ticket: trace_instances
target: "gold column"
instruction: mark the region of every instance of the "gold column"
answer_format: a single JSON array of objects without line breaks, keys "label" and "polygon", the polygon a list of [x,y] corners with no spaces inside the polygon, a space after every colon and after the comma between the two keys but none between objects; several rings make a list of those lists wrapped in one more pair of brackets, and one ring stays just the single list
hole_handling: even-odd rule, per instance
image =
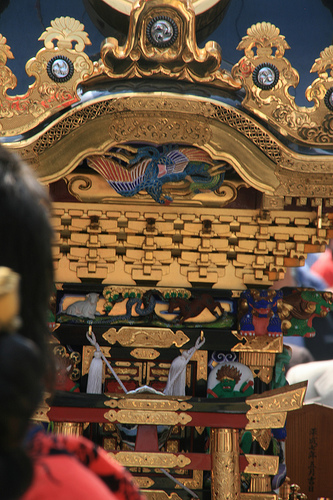
[{"label": "gold column", "polygon": [[70,436],[79,436],[83,434],[83,423],[71,422],[54,422],[54,431],[52,431],[56,434],[62,434]]},{"label": "gold column", "polygon": [[236,429],[211,429],[211,447],[212,469],[211,475],[212,479],[211,486],[212,500],[240,500],[240,484],[239,461],[239,431]]},{"label": "gold column", "polygon": [[262,493],[267,492],[271,492],[272,488],[271,484],[271,480],[270,476],[266,475],[260,475],[258,476],[252,475],[251,478],[250,492],[258,492]]}]

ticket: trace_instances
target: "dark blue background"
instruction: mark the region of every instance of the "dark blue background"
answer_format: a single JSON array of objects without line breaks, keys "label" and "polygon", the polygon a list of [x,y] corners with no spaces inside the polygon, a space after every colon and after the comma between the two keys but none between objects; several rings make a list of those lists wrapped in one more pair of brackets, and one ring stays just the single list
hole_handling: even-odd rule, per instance
[{"label": "dark blue background", "polygon": [[[236,50],[238,43],[252,24],[264,21],[274,23],[285,37],[291,48],[285,55],[300,74],[301,80],[296,92],[296,102],[302,105],[307,104],[304,94],[306,87],[316,78],[317,74],[310,74],[311,67],[320,52],[332,43],[333,31],[333,0],[231,0],[228,10],[219,27],[208,38],[217,41],[221,47],[225,67],[230,67],[240,59],[242,52]],[[57,0],[53,2],[48,0],[0,0],[0,10],[4,9],[0,15],[0,31],[7,39],[7,43],[11,47],[15,60],[7,63],[19,80],[16,88],[11,94],[25,93],[30,82],[24,71],[25,63],[43,46],[43,42],[38,42],[38,38],[54,18],[62,16],[70,16],[80,20],[84,24],[92,43],[86,50],[89,55],[99,53],[100,44],[104,37],[98,31],[90,19],[81,0]]]}]

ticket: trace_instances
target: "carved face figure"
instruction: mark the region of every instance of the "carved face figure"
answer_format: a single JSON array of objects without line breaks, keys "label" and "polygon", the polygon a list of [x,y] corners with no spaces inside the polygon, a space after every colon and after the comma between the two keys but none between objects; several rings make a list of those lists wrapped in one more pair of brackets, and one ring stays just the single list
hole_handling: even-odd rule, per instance
[{"label": "carved face figure", "polygon": [[236,380],[232,378],[225,376],[220,380],[220,384],[222,385],[224,391],[228,392],[232,392],[234,389],[236,384]]}]

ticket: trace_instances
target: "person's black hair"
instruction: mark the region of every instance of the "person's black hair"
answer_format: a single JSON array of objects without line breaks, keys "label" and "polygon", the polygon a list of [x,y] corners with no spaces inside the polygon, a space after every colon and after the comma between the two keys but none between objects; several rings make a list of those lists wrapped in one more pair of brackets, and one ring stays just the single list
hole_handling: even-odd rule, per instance
[{"label": "person's black hair", "polygon": [[21,497],[31,483],[33,475],[33,468],[22,444],[30,419],[40,400],[46,383],[50,380],[51,368],[51,358],[48,353],[48,339],[49,333],[47,323],[48,306],[53,283],[53,266],[51,246],[52,230],[49,218],[49,200],[45,188],[40,185],[28,166],[12,153],[0,145],[0,266],[6,266],[20,275],[20,311],[21,325],[17,333],[0,331],[0,500],[15,500]]},{"label": "person's black hair", "polygon": [[1,399],[0,420],[0,499],[5,500],[15,500],[21,497],[31,483],[33,476],[33,467],[22,445],[23,440],[28,427],[29,421],[40,400],[43,389],[43,381],[44,365],[41,353],[35,343],[19,334],[8,334],[0,331],[0,395]]},{"label": "person's black hair", "polygon": [[22,322],[20,333],[34,341],[44,353],[48,333],[47,324],[48,307],[53,283],[53,264],[51,247],[52,229],[49,220],[49,200],[46,190],[37,180],[28,166],[15,155],[1,147],[0,152],[0,235],[1,239],[0,252],[0,266],[9,267],[20,275],[20,292],[21,304],[20,315]]}]

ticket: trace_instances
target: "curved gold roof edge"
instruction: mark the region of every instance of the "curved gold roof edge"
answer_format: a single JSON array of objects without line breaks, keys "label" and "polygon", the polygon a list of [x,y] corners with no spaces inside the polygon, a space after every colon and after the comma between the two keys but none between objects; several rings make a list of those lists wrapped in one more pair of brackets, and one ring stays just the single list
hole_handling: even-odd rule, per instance
[{"label": "curved gold roof edge", "polygon": [[[223,160],[229,162],[246,182],[256,189],[269,195],[288,196],[319,196],[330,198],[333,194],[327,174],[333,174],[333,166],[330,157],[303,155],[290,150],[278,140],[253,118],[227,104],[215,100],[163,92],[158,93],[122,94],[98,98],[79,105],[62,116],[31,139],[7,145],[19,153],[32,164],[42,182],[50,183],[60,179],[71,172],[86,156],[93,154],[101,154],[111,147],[130,142],[143,142],[155,144],[187,144],[206,150],[214,160]],[[297,186],[294,180],[297,172]],[[310,186],[314,194],[309,194]]]}]

